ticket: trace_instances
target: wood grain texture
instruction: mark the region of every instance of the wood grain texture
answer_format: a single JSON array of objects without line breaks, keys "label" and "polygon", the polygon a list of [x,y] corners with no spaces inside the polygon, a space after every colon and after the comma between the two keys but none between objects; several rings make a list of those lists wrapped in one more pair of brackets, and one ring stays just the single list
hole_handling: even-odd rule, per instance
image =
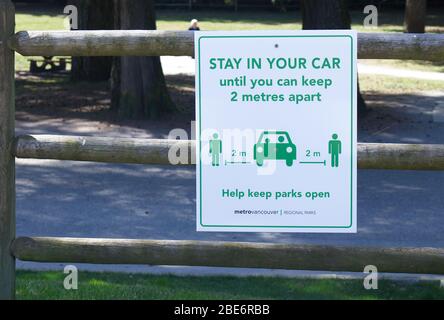
[{"label": "wood grain texture", "polygon": [[[179,152],[186,153],[186,161],[182,165],[196,164],[192,160],[195,150],[195,141],[115,138],[44,135],[18,136],[15,146],[15,155],[19,158],[50,159],[118,163],[162,164],[179,164],[175,161],[171,163],[170,159],[176,160]],[[362,169],[387,169],[410,170],[444,170],[444,145],[420,144],[373,144],[359,143],[358,148],[358,167]]]},{"label": "wood grain texture", "polygon": [[383,59],[418,60],[441,61],[444,59],[444,34],[414,34],[392,33],[359,33],[358,38],[358,57],[361,59]]},{"label": "wood grain texture", "polygon": [[[20,31],[10,39],[10,47],[24,56],[40,55],[95,56],[162,56],[166,55],[175,56],[192,56],[194,52],[194,33],[189,31],[154,31],[132,30],[112,30],[108,31]],[[413,34],[391,33],[358,33],[358,57],[362,59],[406,59],[440,61],[444,60],[444,34]]]},{"label": "wood grain texture", "polygon": [[27,56],[38,55],[96,56],[160,56],[164,55],[179,56],[191,56],[193,53],[193,46],[194,36],[192,32],[185,31],[121,30],[101,31],[23,31],[18,33],[10,39],[10,46],[23,55]]},{"label": "wood grain texture", "polygon": [[12,149],[14,138],[15,124],[15,114],[14,53],[7,45],[7,39],[14,34],[15,22],[15,14],[13,4],[8,0],[0,0],[0,299],[14,299],[15,295],[15,260],[10,251],[10,246],[15,236],[15,160]]},{"label": "wood grain texture", "polygon": [[379,272],[438,274],[444,274],[444,250],[432,248],[375,248],[285,244],[191,241],[151,240],[87,239],[68,238],[25,238],[15,240],[11,249],[18,259],[26,261],[69,263],[172,265],[223,267],[260,268],[304,270],[314,270],[363,272],[365,265],[376,265]]},{"label": "wood grain texture", "polygon": [[18,137],[15,148],[15,155],[20,158],[50,159],[118,163],[164,164],[170,164],[169,159],[169,152],[173,152],[180,149],[187,151],[189,156],[186,164],[190,164],[190,160],[192,143],[186,140],[165,140],[149,139],[115,138],[87,137],[68,136],[35,135]]},{"label": "wood grain texture", "polygon": [[360,143],[358,146],[358,167],[361,169],[383,169],[406,170],[444,170],[444,145],[430,144],[384,144]]}]

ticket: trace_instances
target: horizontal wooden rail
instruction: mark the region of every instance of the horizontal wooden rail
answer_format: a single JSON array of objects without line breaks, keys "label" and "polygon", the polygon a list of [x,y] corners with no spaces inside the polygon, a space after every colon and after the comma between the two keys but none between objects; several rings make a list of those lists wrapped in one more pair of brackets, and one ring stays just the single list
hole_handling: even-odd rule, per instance
[{"label": "horizontal wooden rail", "polygon": [[258,268],[363,272],[365,265],[375,265],[380,272],[435,274],[444,274],[444,250],[431,248],[378,248],[283,244],[189,241],[151,240],[84,239],[68,238],[31,238],[25,237],[16,239],[13,243],[11,249],[14,256],[20,260],[40,262],[75,263],[173,265],[225,267]]},{"label": "horizontal wooden rail", "polygon": [[[146,139],[122,138],[83,137],[75,136],[40,135],[34,135],[30,136],[21,136],[16,139],[15,150],[15,156],[19,158],[47,159],[117,163],[161,164],[170,164],[169,159],[169,153],[172,147],[183,148],[188,151],[188,155],[191,155],[191,149],[192,145],[191,141],[185,140]],[[190,158],[187,164],[191,164]]]},{"label": "horizontal wooden rail", "polygon": [[358,168],[363,169],[382,169],[405,170],[444,170],[444,145],[432,144],[400,144],[360,143],[358,146]]},{"label": "horizontal wooden rail", "polygon": [[[20,31],[9,40],[10,47],[22,55],[29,56],[35,55],[42,56],[52,56],[56,55],[77,56],[192,56],[194,52],[194,33],[189,31],[154,31],[132,30],[110,30],[106,31]],[[444,61],[444,34],[414,34],[392,33],[358,33],[358,57],[362,59],[403,59]]]},{"label": "horizontal wooden rail", "polygon": [[18,32],[15,36],[10,39],[10,47],[17,52],[25,56],[40,55],[85,56],[192,56],[194,48],[194,33],[187,31],[154,31],[132,30],[105,30],[101,31],[24,31]]},{"label": "horizontal wooden rail", "polygon": [[[19,158],[49,159],[117,163],[164,164],[170,164],[169,153],[174,153],[178,150],[186,150],[188,154],[188,164],[192,164],[191,157],[194,152],[195,142],[186,140],[165,140],[143,139],[86,137],[72,136],[42,135],[17,137],[15,145],[15,156]],[[362,169],[387,169],[410,170],[444,170],[444,145],[390,144],[370,144],[364,143],[358,145],[358,167]]]}]

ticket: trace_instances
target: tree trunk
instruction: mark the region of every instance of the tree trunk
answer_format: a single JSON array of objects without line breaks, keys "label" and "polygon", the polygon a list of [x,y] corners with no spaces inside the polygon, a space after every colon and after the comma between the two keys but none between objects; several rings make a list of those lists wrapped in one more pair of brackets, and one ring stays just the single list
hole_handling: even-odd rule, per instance
[{"label": "tree trunk", "polygon": [[[114,28],[113,17],[113,5],[112,1],[106,0],[71,0],[70,2],[78,8],[79,17],[78,21],[80,30],[110,30]],[[111,57],[73,57],[72,62],[71,79],[77,81],[102,81],[109,80],[113,58]]]},{"label": "tree trunk", "polygon": [[350,17],[347,6],[347,0],[304,0],[302,3],[303,27],[304,30],[329,29],[350,29],[351,26]]},{"label": "tree trunk", "polygon": [[[112,87],[112,107],[118,110],[119,114],[124,117],[137,118],[157,118],[163,114],[168,112],[174,110],[174,106],[169,96],[166,85],[159,57],[122,57],[116,60],[113,68]],[[115,12],[120,23],[120,28],[128,30],[155,30],[156,26],[153,0],[115,0]]]},{"label": "tree trunk", "polygon": [[[306,30],[329,29],[351,29],[351,20],[348,8],[348,0],[303,0],[301,4],[302,6],[303,29]],[[367,109],[366,104],[360,92],[358,83],[358,115],[361,116],[365,114]]]},{"label": "tree trunk", "polygon": [[406,0],[404,29],[406,33],[425,33],[425,25],[427,4],[427,0]]},{"label": "tree trunk", "polygon": [[[121,88],[120,87],[121,79],[120,75],[121,71],[121,57],[117,56],[113,58],[110,81],[111,91],[111,110],[119,111],[120,101],[120,92]],[[120,13],[121,0],[112,0],[113,6],[113,29],[118,30],[121,28]]]}]

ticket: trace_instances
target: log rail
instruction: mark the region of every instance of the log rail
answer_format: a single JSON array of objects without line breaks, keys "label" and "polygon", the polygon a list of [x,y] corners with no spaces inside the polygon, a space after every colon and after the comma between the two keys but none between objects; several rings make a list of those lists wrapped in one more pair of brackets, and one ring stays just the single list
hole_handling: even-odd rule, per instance
[{"label": "log rail", "polygon": [[[194,32],[190,31],[128,30],[116,30],[90,31],[20,31],[10,38],[8,42],[11,49],[25,56],[54,56],[58,55],[65,56],[194,56]],[[444,61],[444,34],[414,34],[392,33],[358,33],[358,59],[398,59]]]},{"label": "log rail", "polygon": [[[158,164],[167,165],[171,164],[190,165],[194,164],[191,156],[195,151],[195,141],[183,140],[116,138],[69,136],[45,135],[30,135],[18,137],[15,142],[14,151],[15,156],[19,158],[50,159],[62,160],[119,163]],[[365,169],[425,170],[444,170],[444,145],[422,144],[384,144],[358,143],[358,168]],[[188,161],[184,163],[178,163],[169,157],[176,157],[177,152],[185,152],[188,156]]]}]

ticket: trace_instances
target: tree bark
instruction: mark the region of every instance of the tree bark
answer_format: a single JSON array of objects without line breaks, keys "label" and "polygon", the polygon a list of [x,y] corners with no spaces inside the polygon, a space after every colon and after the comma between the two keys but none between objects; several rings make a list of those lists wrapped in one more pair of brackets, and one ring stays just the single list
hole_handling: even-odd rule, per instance
[{"label": "tree bark", "polygon": [[[112,74],[112,107],[117,110],[122,117],[137,118],[157,118],[164,114],[174,110],[174,106],[169,96],[166,85],[159,57],[122,57],[119,59],[115,59]],[[154,6],[153,0],[115,0],[115,9],[116,21],[119,21],[120,29],[129,30],[156,30]]]},{"label": "tree bark", "polygon": [[[331,29],[351,29],[351,20],[348,8],[348,0],[303,0],[301,4],[302,6],[303,29],[306,30]],[[362,96],[359,89],[359,83],[357,95],[358,97],[358,115],[362,116],[366,113],[367,109],[365,101]]]},{"label": "tree bark", "polygon": [[427,0],[406,0],[404,29],[406,33],[425,33],[425,26],[427,6]]},{"label": "tree bark", "polygon": [[347,0],[304,0],[302,2],[303,30],[330,29],[350,29],[351,26],[350,17],[347,6]]},{"label": "tree bark", "polygon": [[[113,19],[113,5],[112,1],[106,0],[71,0],[70,2],[78,8],[79,17],[78,21],[80,30],[112,30],[114,26]],[[73,57],[72,60],[71,79],[75,81],[104,81],[109,80],[113,59],[112,57]]]},{"label": "tree bark", "polygon": [[[120,87],[121,79],[120,75],[121,71],[121,57],[116,55],[113,59],[112,64],[110,80],[111,92],[111,110],[119,111],[120,101],[120,92],[121,88]],[[118,30],[121,28],[120,12],[121,0],[112,0],[113,6],[113,29]]]},{"label": "tree bark", "polygon": [[0,5],[0,300],[14,300],[16,291],[15,284],[16,275],[15,270],[15,258],[11,255],[10,246],[16,234],[16,220],[15,207],[16,199],[15,190],[16,186],[15,173],[15,158],[12,151],[15,132],[15,66],[14,51],[9,48],[7,44],[8,39],[14,34],[15,20],[15,14],[14,7],[11,1],[0,0]]}]

